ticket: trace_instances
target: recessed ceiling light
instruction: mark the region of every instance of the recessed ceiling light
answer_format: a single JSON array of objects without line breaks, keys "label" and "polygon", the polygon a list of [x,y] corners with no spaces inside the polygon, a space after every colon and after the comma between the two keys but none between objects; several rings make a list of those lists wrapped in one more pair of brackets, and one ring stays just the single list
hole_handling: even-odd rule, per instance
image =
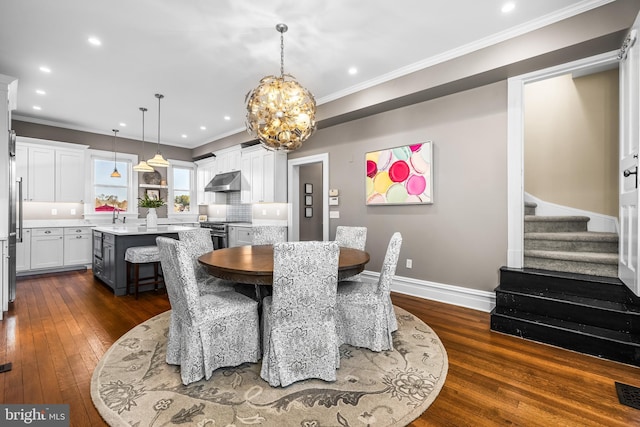
[{"label": "recessed ceiling light", "polygon": [[186,134],[182,134],[181,137],[183,138],[187,138],[187,135]]},{"label": "recessed ceiling light", "polygon": [[95,46],[101,46],[101,41],[96,37],[89,37],[88,40],[89,43]]},{"label": "recessed ceiling light", "polygon": [[201,131],[202,130],[206,130],[207,129],[206,126],[200,126]]},{"label": "recessed ceiling light", "polygon": [[502,13],[508,13],[514,10],[515,8],[515,3],[511,2],[508,2],[503,5],[502,10],[501,8]]},{"label": "recessed ceiling light", "polygon": [[35,92],[40,95],[46,95],[46,92],[43,90],[39,89],[38,88]]},{"label": "recessed ceiling light", "polygon": [[46,66],[42,66],[38,69],[41,69],[39,70],[46,73],[50,73],[51,71],[52,70],[48,67]]},{"label": "recessed ceiling light", "polygon": [[231,120],[231,117],[229,116],[224,116],[224,120],[229,121]]},{"label": "recessed ceiling light", "polygon": [[38,111],[42,109],[40,106],[34,105],[33,108],[34,110],[38,110]]},{"label": "recessed ceiling light", "polygon": [[353,75],[357,74],[358,71],[356,67],[351,67],[348,69],[348,73],[351,75]]},{"label": "recessed ceiling light", "polygon": [[124,127],[128,126],[126,124],[126,123],[121,122],[120,121],[119,126]]}]

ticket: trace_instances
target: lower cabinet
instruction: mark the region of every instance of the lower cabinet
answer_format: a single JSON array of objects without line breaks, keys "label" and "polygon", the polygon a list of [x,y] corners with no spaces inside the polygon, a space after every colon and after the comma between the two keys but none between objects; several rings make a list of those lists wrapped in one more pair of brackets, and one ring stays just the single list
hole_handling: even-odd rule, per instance
[{"label": "lower cabinet", "polygon": [[31,229],[23,229],[22,234],[22,242],[16,242],[16,272],[20,272],[27,271],[31,269]]},{"label": "lower cabinet", "polygon": [[231,247],[250,245],[252,245],[252,230],[251,226],[228,226],[228,232],[229,242],[228,246]]},{"label": "lower cabinet", "polygon": [[64,256],[64,243],[63,228],[40,228],[36,229],[32,229],[31,244],[31,270],[38,269],[61,267],[63,266]]},{"label": "lower cabinet", "polygon": [[116,268],[115,245],[115,236],[111,234],[103,233],[102,250],[102,278],[105,282],[113,287],[116,285]]},{"label": "lower cabinet", "polygon": [[87,265],[92,263],[92,236],[90,227],[79,227],[75,228],[64,228],[64,266],[83,265]]}]

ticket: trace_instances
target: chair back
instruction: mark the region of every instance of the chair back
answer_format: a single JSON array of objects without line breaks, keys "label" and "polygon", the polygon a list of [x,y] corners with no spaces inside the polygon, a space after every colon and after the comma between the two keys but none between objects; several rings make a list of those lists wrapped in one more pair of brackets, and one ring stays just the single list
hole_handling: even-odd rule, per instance
[{"label": "chair back", "polygon": [[339,246],[363,250],[365,249],[367,233],[367,227],[341,226],[336,227],[336,233],[335,240]]},{"label": "chair back", "polygon": [[287,226],[254,226],[252,229],[253,238],[252,236],[252,245],[265,245],[288,241],[287,240]]},{"label": "chair back", "polygon": [[160,260],[163,272],[165,284],[172,309],[175,315],[183,321],[191,325],[197,322],[200,316],[200,305],[199,303],[200,295],[197,284],[191,256],[187,248],[188,245],[175,239],[160,236],[156,238],[156,242],[160,255]]},{"label": "chair back", "polygon": [[210,277],[207,271],[197,260],[201,255],[214,250],[213,242],[211,236],[210,230],[206,228],[199,228],[191,230],[179,231],[178,236],[180,241],[186,243],[186,250],[189,252],[190,258],[193,264],[196,278],[196,280],[201,281],[207,280]]},{"label": "chair back", "polygon": [[401,233],[395,232],[390,239],[383,263],[378,284],[378,293],[390,293],[390,287],[395,274],[401,246],[402,242],[402,238]]}]

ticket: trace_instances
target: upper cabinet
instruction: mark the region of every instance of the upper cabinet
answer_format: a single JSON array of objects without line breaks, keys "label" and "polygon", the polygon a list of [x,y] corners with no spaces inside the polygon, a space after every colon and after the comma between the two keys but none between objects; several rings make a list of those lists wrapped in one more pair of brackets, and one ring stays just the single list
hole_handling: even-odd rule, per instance
[{"label": "upper cabinet", "polygon": [[214,157],[201,160],[195,162],[197,166],[197,201],[198,205],[219,204],[226,204],[226,196],[224,193],[210,192],[205,192],[204,188],[211,180],[216,173],[216,168],[217,158]]},{"label": "upper cabinet", "polygon": [[261,145],[242,149],[241,167],[242,175],[242,182],[241,199],[242,203],[283,202],[287,202],[287,155],[283,152],[265,150]]},{"label": "upper cabinet", "polygon": [[241,146],[235,146],[214,152],[215,156],[215,166],[214,168],[215,174],[237,171],[241,169]]},{"label": "upper cabinet", "polygon": [[84,196],[85,154],[87,146],[74,144],[70,144],[19,137],[16,144],[16,175],[18,179],[22,178],[22,197],[24,201],[55,202],[83,202]]}]

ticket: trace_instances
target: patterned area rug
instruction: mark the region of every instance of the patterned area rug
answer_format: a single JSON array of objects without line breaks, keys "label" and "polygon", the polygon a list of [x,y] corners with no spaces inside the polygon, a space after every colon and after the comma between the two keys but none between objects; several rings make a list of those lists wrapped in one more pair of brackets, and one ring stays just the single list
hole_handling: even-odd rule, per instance
[{"label": "patterned area rug", "polygon": [[163,313],[135,327],[119,339],[105,354],[94,371],[91,386],[91,396],[96,407],[107,423],[113,426],[150,426],[189,425],[212,427],[251,425],[274,426],[403,426],[420,416],[436,398],[444,383],[448,368],[448,359],[441,341],[430,327],[405,310],[395,307],[399,328],[394,334],[395,350],[377,353],[345,345],[340,348],[341,366],[337,373],[337,381],[330,383],[319,380],[302,381],[283,388],[272,388],[259,377],[260,364],[244,364],[237,367],[217,370],[209,381],[202,380],[184,387],[181,382],[178,367],[165,364],[165,354],[170,312]]}]

